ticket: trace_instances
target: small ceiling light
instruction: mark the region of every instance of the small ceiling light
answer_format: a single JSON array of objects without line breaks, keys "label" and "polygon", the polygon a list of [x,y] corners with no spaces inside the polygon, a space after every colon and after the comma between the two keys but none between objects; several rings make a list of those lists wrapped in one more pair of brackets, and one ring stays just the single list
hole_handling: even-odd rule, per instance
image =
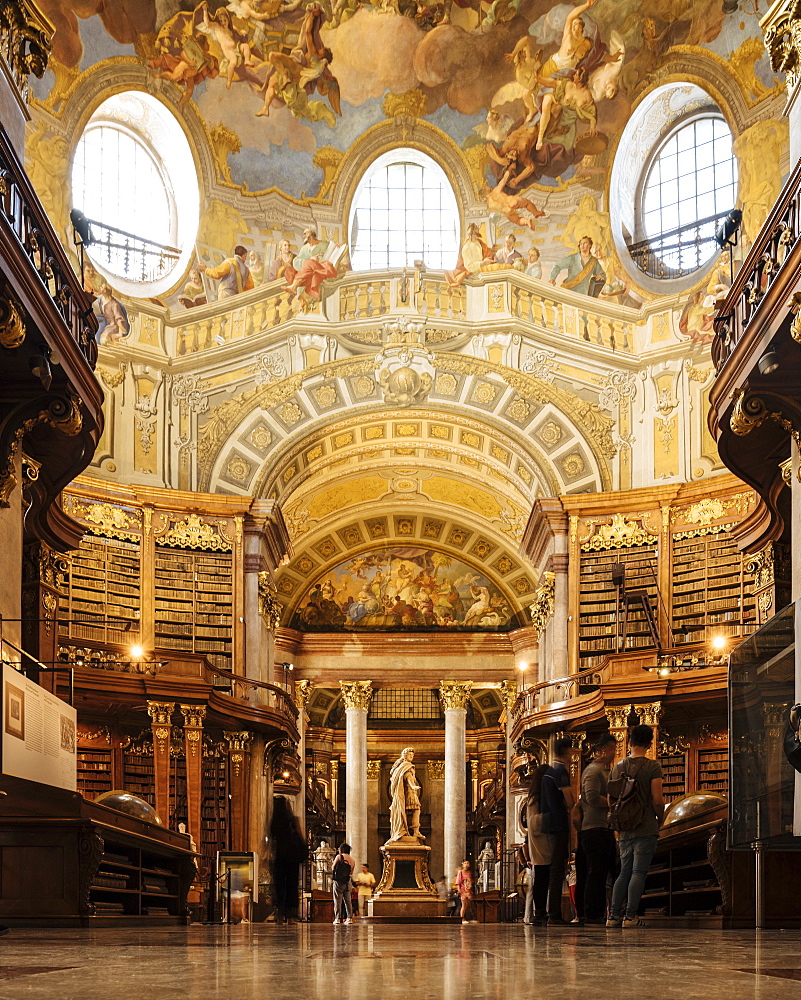
[{"label": "small ceiling light", "polygon": [[131,647],[130,653],[132,657],[136,659],[140,659],[144,654],[143,646],[135,645]]},{"label": "small ceiling light", "polygon": [[780,361],[774,345],[772,344],[769,348],[760,358],[757,367],[761,375],[769,375],[776,371],[780,366]]},{"label": "small ceiling light", "polygon": [[719,650],[723,649],[726,645],[727,640],[724,636],[718,635],[712,638],[712,645],[714,649]]}]

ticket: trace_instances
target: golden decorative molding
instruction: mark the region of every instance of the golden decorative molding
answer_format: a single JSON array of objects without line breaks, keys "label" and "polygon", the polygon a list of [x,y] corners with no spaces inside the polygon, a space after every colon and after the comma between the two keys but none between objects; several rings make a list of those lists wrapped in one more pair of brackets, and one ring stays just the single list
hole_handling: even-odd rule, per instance
[{"label": "golden decorative molding", "polygon": [[382,110],[387,118],[395,118],[406,116],[414,118],[423,117],[427,114],[427,99],[424,93],[416,87],[401,94],[388,93],[382,103]]},{"label": "golden decorative molding", "polygon": [[657,536],[650,533],[644,527],[626,519],[624,514],[613,514],[609,524],[599,524],[592,522],[596,529],[595,533],[581,544],[581,551],[591,551],[648,545],[653,545],[658,541]]},{"label": "golden decorative molding", "polygon": [[234,771],[234,777],[238,778],[243,764],[250,752],[253,740],[253,734],[247,731],[232,731],[222,733],[228,745],[228,755]]},{"label": "golden decorative molding", "polygon": [[24,103],[28,102],[28,77],[31,73],[41,80],[47,67],[51,52],[51,41],[56,29],[30,0],[0,0],[0,55],[6,63],[17,88],[19,99]]},{"label": "golden decorative molding", "polygon": [[113,389],[121,385],[127,372],[127,362],[121,363],[117,372],[113,373],[101,366],[97,366],[96,373],[100,378],[104,385],[109,389]]},{"label": "golden decorative molding", "polygon": [[158,538],[159,544],[172,547],[194,549],[209,549],[217,551],[232,551],[232,543],[223,537],[218,526],[207,523],[198,514],[189,514],[184,520],[171,520],[171,528]]},{"label": "golden decorative molding", "polygon": [[505,680],[501,682],[501,698],[508,715],[516,702],[518,695],[518,689],[516,680]]},{"label": "golden decorative molding", "polygon": [[748,395],[747,390],[741,389],[735,393],[735,402],[730,418],[731,431],[739,436],[746,436],[764,424],[766,420],[772,420],[784,429],[793,439],[801,453],[801,434],[787,418],[779,411],[769,411],[763,399],[756,395]]},{"label": "golden decorative molding", "polygon": [[728,498],[705,498],[687,507],[670,507],[670,518],[673,523],[681,521],[708,527],[712,522],[728,515],[733,509],[742,515],[746,513],[753,498],[753,494],[743,492]]},{"label": "golden decorative molding", "polygon": [[611,731],[612,730],[624,730],[628,728],[628,719],[632,710],[632,705],[626,705],[624,706],[613,706],[605,708],[605,714]]},{"label": "golden decorative molding", "polygon": [[427,778],[434,780],[444,780],[445,774],[445,760],[428,760],[426,763]]},{"label": "golden decorative molding", "polygon": [[653,703],[641,705],[634,704],[631,708],[634,713],[638,716],[641,725],[648,725],[652,727],[658,727],[663,709],[661,702],[653,702]]},{"label": "golden decorative molding", "polygon": [[769,53],[771,66],[775,73],[785,73],[788,90],[793,90],[801,77],[801,20],[799,16],[801,5],[797,0],[788,0],[785,4],[775,5],[760,22],[764,35],[765,47]]},{"label": "golden decorative molding", "polygon": [[295,700],[300,713],[304,712],[311,696],[313,685],[310,679],[302,679],[297,682],[295,686]]},{"label": "golden decorative molding", "polygon": [[277,593],[269,572],[261,570],[258,574],[258,613],[263,619],[268,630],[273,633],[280,624],[282,611],[281,606],[277,599]]},{"label": "golden decorative molding", "polygon": [[317,194],[309,200],[317,203],[330,200],[329,195],[333,191],[340,168],[345,157],[345,153],[330,146],[323,146],[316,150],[312,158],[314,165],[323,170],[323,178]]},{"label": "golden decorative molding", "polygon": [[443,707],[446,711],[451,710],[465,710],[470,697],[470,693],[473,685],[473,681],[458,682],[460,681],[441,680],[439,691]]},{"label": "golden decorative molding", "polygon": [[358,709],[366,711],[369,709],[373,692],[371,680],[365,681],[340,681],[340,687],[344,704],[346,709]]},{"label": "golden decorative molding", "polygon": [[102,536],[137,542],[141,536],[137,530],[141,524],[139,510],[128,511],[107,503],[93,503],[74,498],[72,511],[73,515],[92,526],[91,533]]},{"label": "golden decorative molding", "polygon": [[381,776],[382,762],[381,760],[367,760],[366,773],[367,780],[379,780]]},{"label": "golden decorative molding", "polygon": [[223,183],[235,186],[231,174],[230,166],[228,159],[229,154],[239,153],[242,147],[238,134],[221,123],[206,128],[219,178]]},{"label": "golden decorative molding", "polygon": [[0,299],[0,347],[11,350],[20,347],[26,338],[26,327],[16,302],[9,298]]},{"label": "golden decorative molding", "polygon": [[179,704],[180,711],[183,716],[185,728],[202,728],[204,719],[205,719],[207,710],[205,705],[193,705]]},{"label": "golden decorative molding", "polygon": [[555,572],[544,572],[541,581],[535,592],[534,600],[529,609],[532,624],[537,634],[537,640],[541,636],[550,618],[553,614],[555,606]]}]

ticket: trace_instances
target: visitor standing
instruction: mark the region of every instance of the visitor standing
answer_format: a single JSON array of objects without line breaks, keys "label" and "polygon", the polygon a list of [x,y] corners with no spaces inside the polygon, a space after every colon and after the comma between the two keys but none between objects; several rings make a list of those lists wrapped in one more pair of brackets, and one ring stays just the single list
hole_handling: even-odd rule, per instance
[{"label": "visitor standing", "polygon": [[610,770],[617,746],[615,738],[608,731],[600,736],[593,749],[593,761],[584,769],[581,779],[579,849],[576,855],[576,908],[578,920],[590,924],[603,924],[606,918],[607,880],[614,870],[615,860],[615,837],[609,826],[607,788]]},{"label": "visitor standing", "polygon": [[351,894],[353,874],[356,864],[350,853],[352,846],[343,842],[339,847],[339,852],[334,859],[332,867],[332,889],[334,909],[334,924],[340,924],[343,903],[345,907],[346,916],[345,923],[350,925],[352,918],[352,901]]},{"label": "visitor standing", "polygon": [[307,844],[300,830],[298,822],[287,799],[282,796],[275,796],[269,831],[271,851],[272,893],[276,924],[295,923],[298,915],[300,866],[305,862],[308,856]]},{"label": "visitor standing", "polygon": [[552,843],[550,835],[542,830],[543,818],[541,807],[543,778],[550,768],[547,764],[542,764],[535,769],[528,792],[526,803],[527,854],[532,867],[524,914],[524,923],[534,923],[542,925],[547,923],[547,906]]},{"label": "visitor standing", "polygon": [[358,894],[358,915],[365,918],[368,914],[367,907],[368,900],[372,897],[373,891],[376,881],[367,864],[362,864],[360,873],[356,874],[352,882],[357,886]]},{"label": "visitor standing", "polygon": [[551,855],[548,890],[548,925],[565,925],[569,923],[562,917],[562,893],[569,852],[569,816],[574,804],[568,769],[568,754],[572,744],[570,737],[561,737],[555,741],[553,762],[547,769],[542,779],[541,794],[542,830],[549,835],[551,846]]},{"label": "visitor standing", "polygon": [[[459,895],[461,902],[461,918],[463,924],[476,923],[473,912],[473,900],[474,882],[471,862],[466,858],[457,874],[456,882]],[[471,919],[467,919],[469,914]]]},{"label": "visitor standing", "polygon": [[618,840],[621,868],[620,873],[613,887],[610,916],[606,923],[607,927],[621,926],[625,928],[648,926],[637,916],[646,878],[657,843],[659,829],[664,815],[664,801],[662,785],[663,773],[659,762],[646,756],[654,738],[653,729],[646,725],[636,725],[631,732],[631,756],[615,765],[610,780],[608,791],[612,805],[610,818],[614,827],[615,800],[624,801],[614,783],[619,778],[632,778],[636,788],[630,798],[631,808],[627,807],[627,818],[619,821]]}]

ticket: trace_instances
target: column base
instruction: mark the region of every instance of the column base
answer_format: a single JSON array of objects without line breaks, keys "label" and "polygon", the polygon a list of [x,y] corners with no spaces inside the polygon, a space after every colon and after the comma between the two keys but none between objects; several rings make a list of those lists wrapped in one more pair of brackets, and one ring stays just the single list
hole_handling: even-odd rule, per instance
[{"label": "column base", "polygon": [[431,848],[419,843],[416,838],[410,837],[395,841],[389,841],[380,848],[384,861],[383,873],[375,894],[368,903],[369,917],[426,918],[439,918],[446,914],[446,904],[439,899],[430,878],[428,864]]}]

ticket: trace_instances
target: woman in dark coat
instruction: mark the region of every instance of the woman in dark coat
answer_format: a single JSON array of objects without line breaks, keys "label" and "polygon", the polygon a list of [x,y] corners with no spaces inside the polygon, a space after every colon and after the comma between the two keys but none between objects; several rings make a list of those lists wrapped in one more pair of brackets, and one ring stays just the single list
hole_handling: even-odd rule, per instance
[{"label": "woman in dark coat", "polygon": [[307,859],[308,849],[288,800],[282,796],[276,796],[273,805],[273,812],[269,830],[272,855],[271,867],[272,873],[272,892],[276,924],[293,923],[297,918],[299,902],[299,881],[300,867]]}]

